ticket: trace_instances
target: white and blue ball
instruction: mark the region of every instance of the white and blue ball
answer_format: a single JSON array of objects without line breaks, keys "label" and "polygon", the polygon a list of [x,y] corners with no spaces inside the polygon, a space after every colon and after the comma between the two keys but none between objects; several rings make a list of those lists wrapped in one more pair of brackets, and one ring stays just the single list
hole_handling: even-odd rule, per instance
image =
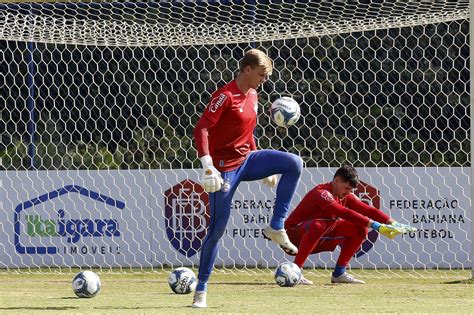
[{"label": "white and blue ball", "polygon": [[91,271],[85,270],[87,271],[82,271],[77,274],[72,281],[72,285],[74,292],[78,297],[83,298],[91,298],[95,296],[100,292],[101,286],[101,282],[99,276],[95,273]]},{"label": "white and blue ball", "polygon": [[277,125],[281,127],[285,127],[286,128],[293,125],[297,122],[300,117],[300,107],[298,103],[294,99],[290,97],[281,97],[274,101],[271,106],[270,111],[270,116],[273,122]]},{"label": "white and blue ball", "polygon": [[291,287],[295,286],[300,283],[302,275],[301,269],[295,264],[291,262],[286,262],[281,264],[276,268],[274,277],[277,284],[282,287]]},{"label": "white and blue ball", "polygon": [[169,275],[168,282],[170,287],[174,293],[179,294],[188,294],[195,291],[198,281],[194,273],[191,269],[184,267],[180,267],[173,270]]}]

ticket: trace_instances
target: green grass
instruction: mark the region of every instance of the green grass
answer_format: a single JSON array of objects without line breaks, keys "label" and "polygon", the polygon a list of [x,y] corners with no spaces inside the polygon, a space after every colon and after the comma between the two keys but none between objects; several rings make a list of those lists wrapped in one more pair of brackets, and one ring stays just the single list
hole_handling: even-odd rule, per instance
[{"label": "green grass", "polygon": [[151,273],[101,273],[102,290],[98,296],[92,299],[80,299],[75,297],[70,284],[73,274],[25,274],[0,273],[0,313],[54,313],[95,314],[106,313],[147,314],[168,313],[301,313],[336,313],[343,314],[366,313],[370,314],[389,313],[440,313],[473,314],[474,306],[474,287],[470,279],[470,272],[455,272],[450,279],[449,272],[443,271],[443,279],[432,277],[427,278],[419,277],[424,273],[386,273],[364,271],[361,275],[368,283],[364,285],[329,285],[329,273],[323,277],[307,272],[306,276],[316,282],[313,286],[300,286],[293,288],[280,288],[274,282],[271,274],[217,273],[212,276],[208,296],[209,309],[203,310],[190,309],[192,295],[174,295],[167,285],[167,272]]}]

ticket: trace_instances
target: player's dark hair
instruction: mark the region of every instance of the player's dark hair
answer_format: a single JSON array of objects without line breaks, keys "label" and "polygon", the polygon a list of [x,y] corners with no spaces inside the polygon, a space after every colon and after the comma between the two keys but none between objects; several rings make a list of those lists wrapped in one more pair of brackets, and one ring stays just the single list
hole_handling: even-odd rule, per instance
[{"label": "player's dark hair", "polygon": [[350,187],[356,188],[359,183],[359,180],[357,171],[352,166],[348,165],[344,165],[337,170],[334,176],[334,178],[339,177],[342,181],[347,182],[352,186]]}]

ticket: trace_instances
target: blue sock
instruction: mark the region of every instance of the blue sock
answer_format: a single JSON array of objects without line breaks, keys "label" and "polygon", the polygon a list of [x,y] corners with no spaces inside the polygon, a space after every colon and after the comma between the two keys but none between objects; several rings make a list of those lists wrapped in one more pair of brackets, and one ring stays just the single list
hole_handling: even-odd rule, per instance
[{"label": "blue sock", "polygon": [[344,266],[340,266],[336,264],[335,268],[333,272],[333,276],[335,277],[339,277],[341,275],[345,272],[346,272],[346,267]]},{"label": "blue sock", "polygon": [[207,282],[198,281],[198,283],[196,287],[196,291],[206,291],[207,293],[207,286],[208,288]]},{"label": "blue sock", "polygon": [[280,217],[274,214],[271,219],[270,225],[273,229],[278,230],[280,230],[284,228],[284,217]]}]

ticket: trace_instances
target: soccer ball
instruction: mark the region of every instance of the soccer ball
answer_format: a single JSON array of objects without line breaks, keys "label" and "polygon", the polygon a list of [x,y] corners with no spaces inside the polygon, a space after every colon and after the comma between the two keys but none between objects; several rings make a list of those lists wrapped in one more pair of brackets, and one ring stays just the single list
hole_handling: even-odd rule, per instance
[{"label": "soccer ball", "polygon": [[292,287],[298,285],[301,280],[302,275],[301,270],[297,265],[291,262],[286,262],[279,265],[275,271],[275,280],[278,285],[282,287]]},{"label": "soccer ball", "polygon": [[188,294],[196,290],[197,282],[198,282],[196,277],[194,273],[191,269],[184,267],[180,267],[173,270],[170,274],[168,280],[169,285],[173,292],[177,294]]},{"label": "soccer ball", "polygon": [[83,298],[91,298],[97,295],[101,288],[101,282],[99,276],[95,273],[91,271],[85,270],[87,271],[82,271],[77,274],[72,281],[72,285],[74,292],[78,297]]},{"label": "soccer ball", "polygon": [[287,128],[287,127],[291,126],[297,122],[300,116],[300,107],[298,103],[294,99],[290,97],[281,97],[274,101],[271,106],[270,111],[270,116],[273,122],[278,126]]}]

